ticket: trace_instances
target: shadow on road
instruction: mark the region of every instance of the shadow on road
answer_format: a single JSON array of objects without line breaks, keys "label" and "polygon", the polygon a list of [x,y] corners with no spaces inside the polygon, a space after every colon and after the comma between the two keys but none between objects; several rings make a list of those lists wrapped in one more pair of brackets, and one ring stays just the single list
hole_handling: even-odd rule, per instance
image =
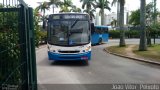
[{"label": "shadow on road", "polygon": [[104,45],[108,43],[103,43],[101,44],[92,44],[92,47],[97,46]]},{"label": "shadow on road", "polygon": [[74,67],[79,66],[77,67],[82,66],[88,66],[89,65],[88,62],[84,61],[55,61],[50,64],[52,65],[56,66],[54,65],[59,66],[72,66]]}]

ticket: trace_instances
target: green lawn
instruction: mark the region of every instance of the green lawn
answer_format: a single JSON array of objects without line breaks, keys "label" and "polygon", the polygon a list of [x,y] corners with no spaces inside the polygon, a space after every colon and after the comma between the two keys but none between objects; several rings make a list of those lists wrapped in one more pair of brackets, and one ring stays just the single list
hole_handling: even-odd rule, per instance
[{"label": "green lawn", "polygon": [[[148,50],[146,51],[138,51],[138,47],[140,46],[137,45],[131,49],[133,52],[134,55],[135,53],[135,56],[140,57],[147,59],[158,61],[160,61],[160,45],[153,45],[152,47],[148,47]],[[107,51],[108,49],[111,53],[112,52],[124,55],[128,55],[126,49],[127,48],[130,46],[128,44],[126,47],[122,47],[116,46],[107,47]]]},{"label": "green lawn", "polygon": [[138,51],[138,46],[135,47],[137,48],[132,51],[135,53],[135,54],[143,57],[146,58],[153,60],[154,60],[158,61],[156,60],[160,61],[160,45],[153,45],[152,47],[148,47],[148,50],[146,51]]},{"label": "green lawn", "polygon": [[127,52],[125,52],[125,48],[129,47],[128,46],[128,45],[125,47],[113,46],[107,47],[107,50],[111,52],[121,54],[126,55]]}]

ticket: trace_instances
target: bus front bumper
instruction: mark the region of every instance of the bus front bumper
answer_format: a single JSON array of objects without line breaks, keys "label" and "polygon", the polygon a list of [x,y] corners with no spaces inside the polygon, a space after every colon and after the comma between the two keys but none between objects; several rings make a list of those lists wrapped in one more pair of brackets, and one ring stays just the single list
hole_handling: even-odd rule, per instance
[{"label": "bus front bumper", "polygon": [[91,51],[85,53],[75,54],[59,54],[48,51],[48,54],[49,60],[55,60],[53,61],[60,60],[90,60],[91,58]]}]

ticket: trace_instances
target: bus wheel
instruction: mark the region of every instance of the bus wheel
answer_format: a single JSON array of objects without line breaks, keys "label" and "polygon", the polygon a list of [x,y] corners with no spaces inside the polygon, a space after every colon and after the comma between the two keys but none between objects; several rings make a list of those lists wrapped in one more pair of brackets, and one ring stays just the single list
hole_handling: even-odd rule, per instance
[{"label": "bus wheel", "polygon": [[101,45],[102,43],[102,38],[100,38],[98,44]]}]

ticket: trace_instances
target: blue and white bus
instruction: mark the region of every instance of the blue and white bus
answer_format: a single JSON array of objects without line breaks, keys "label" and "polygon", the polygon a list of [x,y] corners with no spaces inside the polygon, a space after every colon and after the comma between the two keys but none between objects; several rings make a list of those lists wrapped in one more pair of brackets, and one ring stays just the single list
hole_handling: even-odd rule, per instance
[{"label": "blue and white bus", "polygon": [[108,42],[109,35],[108,32],[108,26],[101,26],[95,25],[93,29],[92,27],[91,38],[92,45],[101,44],[105,42]]},{"label": "blue and white bus", "polygon": [[91,59],[91,34],[90,19],[88,14],[70,13],[62,13],[60,14],[53,14],[49,15],[48,22],[47,22],[48,42],[48,54],[49,60],[85,60],[87,61]]}]

